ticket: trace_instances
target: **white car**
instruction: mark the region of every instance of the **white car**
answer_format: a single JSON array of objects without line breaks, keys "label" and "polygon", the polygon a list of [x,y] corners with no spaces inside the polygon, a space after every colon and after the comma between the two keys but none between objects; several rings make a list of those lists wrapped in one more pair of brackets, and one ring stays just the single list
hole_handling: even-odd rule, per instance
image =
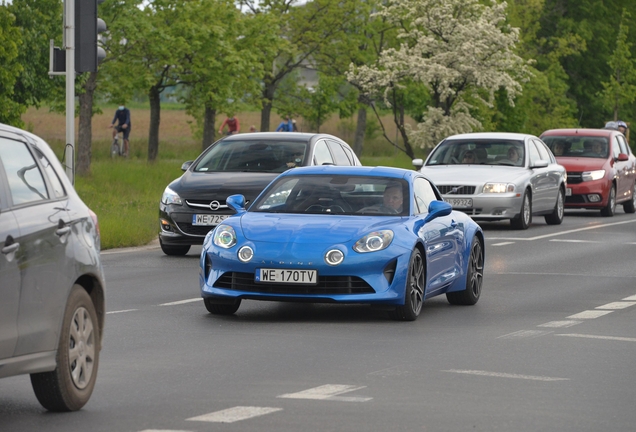
[{"label": "white car", "polygon": [[465,212],[475,220],[490,221],[509,220],[514,229],[527,229],[534,215],[544,215],[547,224],[561,224],[563,219],[566,184],[566,169],[558,164],[553,154],[541,139],[533,135],[514,133],[471,133],[451,136],[439,143],[429,155],[425,162],[421,159],[413,159],[413,165],[436,185],[445,199],[454,209]]}]

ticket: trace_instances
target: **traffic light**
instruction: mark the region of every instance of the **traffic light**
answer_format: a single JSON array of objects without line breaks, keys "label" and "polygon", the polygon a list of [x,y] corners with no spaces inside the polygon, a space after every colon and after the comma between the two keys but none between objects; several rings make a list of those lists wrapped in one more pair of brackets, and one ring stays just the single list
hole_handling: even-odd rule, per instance
[{"label": "traffic light", "polygon": [[75,0],[75,72],[79,73],[84,72],[96,72],[99,61],[106,57],[106,53],[102,48],[98,46],[98,34],[106,31],[106,25],[104,21],[97,16],[97,5],[105,0]]}]

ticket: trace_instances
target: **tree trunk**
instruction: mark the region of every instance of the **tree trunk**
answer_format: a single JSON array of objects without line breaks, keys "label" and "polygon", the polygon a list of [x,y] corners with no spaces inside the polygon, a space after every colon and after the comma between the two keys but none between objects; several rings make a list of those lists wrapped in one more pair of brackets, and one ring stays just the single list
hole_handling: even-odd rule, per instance
[{"label": "tree trunk", "polygon": [[160,92],[158,86],[152,86],[149,92],[150,112],[149,141],[148,142],[148,161],[155,161],[158,155],[159,139],[160,113]]},{"label": "tree trunk", "polygon": [[90,173],[92,137],[92,119],[93,99],[96,86],[97,72],[90,72],[89,77],[83,87],[85,93],[79,94],[79,126],[77,146],[77,159],[76,173],[79,175],[86,175]]},{"label": "tree trunk", "polygon": [[216,133],[215,125],[216,109],[210,107],[206,105],[205,107],[204,118],[203,131],[202,150],[207,149],[215,140],[215,131]]},{"label": "tree trunk", "polygon": [[260,131],[264,132],[268,132],[270,129],[270,119],[272,107],[272,102],[274,94],[276,88],[275,84],[265,82],[265,87],[262,95],[263,97],[263,102],[261,114],[261,122]]},{"label": "tree trunk", "polygon": [[367,111],[365,106],[361,105],[358,111],[356,129],[354,139],[353,150],[360,159],[363,149],[363,145],[365,136],[367,120]]}]

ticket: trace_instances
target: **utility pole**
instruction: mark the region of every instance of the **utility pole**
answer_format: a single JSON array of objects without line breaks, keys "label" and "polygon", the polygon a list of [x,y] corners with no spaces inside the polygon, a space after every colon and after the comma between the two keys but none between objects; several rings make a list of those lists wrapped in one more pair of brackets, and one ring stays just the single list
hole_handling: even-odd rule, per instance
[{"label": "utility pole", "polygon": [[65,43],[66,57],[65,67],[66,73],[66,137],[65,156],[66,174],[74,186],[75,154],[75,95],[74,91],[75,79],[75,0],[65,0],[64,45]]}]

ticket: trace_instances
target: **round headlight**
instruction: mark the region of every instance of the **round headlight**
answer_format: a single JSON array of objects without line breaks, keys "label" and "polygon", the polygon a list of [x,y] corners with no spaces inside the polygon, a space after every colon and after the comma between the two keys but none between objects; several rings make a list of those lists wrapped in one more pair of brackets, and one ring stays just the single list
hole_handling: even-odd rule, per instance
[{"label": "round headlight", "polygon": [[344,256],[343,252],[337,249],[335,249],[328,251],[325,255],[325,260],[327,264],[334,266],[339,265],[344,260]]},{"label": "round headlight", "polygon": [[214,244],[218,246],[226,249],[231,247],[235,245],[237,240],[236,235],[234,230],[231,226],[225,225],[220,225],[215,229],[214,234],[213,240]]},{"label": "round headlight", "polygon": [[384,242],[381,236],[369,236],[366,242],[367,249],[370,251],[376,251],[382,249],[384,245]]},{"label": "round headlight", "polygon": [[248,246],[244,246],[239,249],[238,253],[238,257],[241,262],[248,262],[253,258],[254,254],[252,248]]}]

